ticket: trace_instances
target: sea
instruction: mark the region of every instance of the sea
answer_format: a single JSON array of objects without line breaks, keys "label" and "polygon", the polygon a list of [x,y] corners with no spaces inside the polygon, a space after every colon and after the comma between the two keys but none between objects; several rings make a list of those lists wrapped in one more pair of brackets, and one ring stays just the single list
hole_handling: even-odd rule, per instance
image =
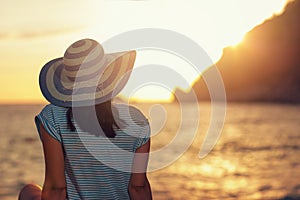
[{"label": "sea", "polygon": [[[199,102],[198,104],[192,103],[134,103],[148,118],[151,126],[151,147],[148,177],[152,188],[153,199],[170,199],[196,200],[200,199],[225,200],[239,199],[244,200],[287,200],[300,199],[300,105],[268,103],[230,103],[222,105],[226,112],[213,115],[214,104],[207,102]],[[45,105],[0,105],[0,200],[16,200],[19,190],[27,183],[43,184],[44,174],[44,163],[42,146],[34,124],[34,117]],[[205,156],[199,156],[205,145],[209,146]]]}]

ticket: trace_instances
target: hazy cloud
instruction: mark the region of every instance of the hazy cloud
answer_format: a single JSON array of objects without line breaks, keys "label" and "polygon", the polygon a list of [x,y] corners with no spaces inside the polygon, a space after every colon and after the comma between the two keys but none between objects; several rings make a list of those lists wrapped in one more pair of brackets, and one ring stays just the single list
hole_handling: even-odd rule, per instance
[{"label": "hazy cloud", "polygon": [[9,38],[9,34],[5,33],[1,33],[0,31],[0,39],[4,39]]},{"label": "hazy cloud", "polygon": [[0,39],[13,38],[21,38],[23,39],[41,37],[45,37],[75,32],[83,28],[87,27],[96,22],[99,21],[99,10],[102,4],[101,3],[77,0],[50,1],[27,0],[29,1],[7,1],[0,6]]},{"label": "hazy cloud", "polygon": [[4,31],[0,32],[0,39],[27,39],[43,37],[55,36],[58,35],[67,34],[82,30],[84,28],[83,26],[81,27],[60,28],[54,29],[37,30],[15,31],[6,32]]}]

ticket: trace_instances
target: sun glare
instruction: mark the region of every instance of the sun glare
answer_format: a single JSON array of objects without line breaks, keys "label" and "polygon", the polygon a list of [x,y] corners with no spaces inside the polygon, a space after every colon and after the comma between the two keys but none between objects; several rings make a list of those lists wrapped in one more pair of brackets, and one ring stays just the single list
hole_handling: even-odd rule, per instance
[{"label": "sun glare", "polygon": [[[165,88],[155,85],[149,85],[140,88],[136,91],[130,94],[126,95],[125,96],[123,92],[122,94],[127,98],[131,100],[129,101],[144,101],[151,102],[158,101],[158,100],[162,102],[169,102],[171,101],[173,97],[172,93]],[[156,95],[153,95],[154,94]]]}]

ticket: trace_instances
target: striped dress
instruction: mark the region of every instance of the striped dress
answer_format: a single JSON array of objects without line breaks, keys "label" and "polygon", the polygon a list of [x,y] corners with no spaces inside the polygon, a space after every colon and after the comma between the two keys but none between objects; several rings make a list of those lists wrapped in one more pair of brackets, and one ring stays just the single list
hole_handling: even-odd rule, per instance
[{"label": "striped dress", "polygon": [[131,169],[134,153],[137,149],[148,141],[150,136],[150,129],[148,121],[142,113],[137,108],[123,104],[114,104],[112,109],[115,117],[119,117],[123,123],[122,128],[116,130],[116,138],[110,138],[100,135],[95,135],[81,130],[76,122],[72,118],[76,131],[71,131],[68,126],[66,114],[68,109],[49,104],[35,117],[35,121],[39,135],[40,133],[39,127],[41,123],[43,125],[48,134],[61,143],[64,149],[65,163],[65,174],[67,186],[67,198],[72,200],[81,199],[129,199],[128,189],[128,185],[131,173]]}]

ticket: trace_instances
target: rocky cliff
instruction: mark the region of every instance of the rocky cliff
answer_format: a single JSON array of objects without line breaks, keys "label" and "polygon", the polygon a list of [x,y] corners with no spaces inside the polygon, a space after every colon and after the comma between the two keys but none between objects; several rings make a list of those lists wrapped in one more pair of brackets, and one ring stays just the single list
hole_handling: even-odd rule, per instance
[{"label": "rocky cliff", "polygon": [[[282,14],[278,16],[274,16],[260,25],[257,26],[246,34],[242,43],[235,47],[228,47],[224,49],[222,57],[216,64],[216,66],[220,72],[224,82],[227,97],[228,101],[260,101],[283,102],[300,102],[300,0],[296,0],[289,3]],[[199,100],[210,100],[209,94],[203,77],[199,77],[195,82],[192,87],[196,94]],[[175,94],[180,96],[184,100],[189,101],[189,92],[184,92],[179,89],[175,89]],[[212,69],[208,69],[203,75],[204,77]]]}]

